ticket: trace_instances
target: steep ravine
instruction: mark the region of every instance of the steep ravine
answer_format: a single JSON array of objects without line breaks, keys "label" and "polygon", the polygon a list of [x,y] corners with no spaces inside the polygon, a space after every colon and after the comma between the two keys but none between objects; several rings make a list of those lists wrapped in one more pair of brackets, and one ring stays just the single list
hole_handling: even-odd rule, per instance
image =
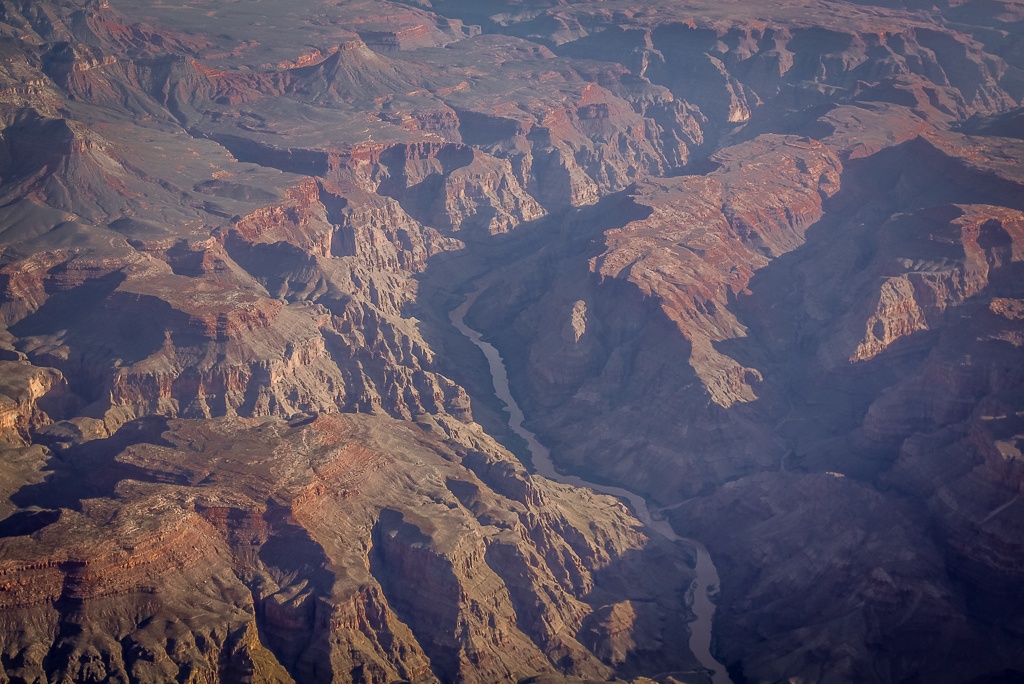
[{"label": "steep ravine", "polygon": [[511,392],[504,362],[497,349],[483,339],[482,334],[465,324],[465,316],[482,292],[489,278],[485,276],[474,283],[476,287],[461,304],[450,312],[450,320],[455,327],[483,352],[487,360],[497,397],[506,405],[511,430],[525,441],[530,453],[533,467],[538,474],[552,480],[577,487],[589,488],[597,492],[628,500],[639,520],[670,541],[682,541],[694,547],[696,560],[692,610],[697,618],[691,624],[689,648],[704,667],[710,671],[714,684],[728,684],[732,681],[727,671],[711,653],[712,630],[715,607],[710,596],[718,590],[719,580],[718,573],[706,548],[699,541],[684,538],[676,534],[667,520],[653,518],[645,499],[638,494],[622,488],[594,483],[577,476],[560,473],[555,468],[548,449],[537,440],[536,435],[524,426],[524,414]]}]

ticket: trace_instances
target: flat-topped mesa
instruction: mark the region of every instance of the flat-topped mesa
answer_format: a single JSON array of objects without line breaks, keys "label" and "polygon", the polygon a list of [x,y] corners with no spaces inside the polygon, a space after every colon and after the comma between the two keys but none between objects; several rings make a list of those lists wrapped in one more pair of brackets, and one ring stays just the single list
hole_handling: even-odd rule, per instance
[{"label": "flat-topped mesa", "polygon": [[166,275],[126,281],[104,305],[111,313],[122,318],[136,316],[140,319],[163,327],[167,335],[187,334],[208,341],[225,342],[271,326],[284,307],[284,303],[279,300],[262,297],[257,294],[235,291],[182,276]]},{"label": "flat-topped mesa", "polygon": [[[148,521],[144,529],[125,529],[124,522],[113,532],[116,540],[104,539],[85,520],[76,520],[79,515],[66,511],[44,528],[37,553],[54,552],[54,557],[43,555],[25,560],[13,560],[30,549],[32,545],[8,544],[8,560],[0,564],[0,607],[8,610],[48,604],[62,599],[82,603],[107,598],[153,591],[165,578],[176,573],[187,573],[198,566],[209,565],[209,557],[220,555],[219,538],[208,523],[195,513],[167,511],[156,521]],[[82,547],[59,550],[50,548],[71,531],[60,528],[83,524],[90,534],[101,537],[100,543],[92,549]]]},{"label": "flat-topped mesa", "polygon": [[442,105],[436,107],[391,113],[383,112],[379,115],[382,121],[392,124],[406,131],[432,134],[449,141],[456,142],[460,141],[458,117],[452,108]]},{"label": "flat-topped mesa", "polygon": [[467,26],[457,19],[451,19],[418,10],[403,12],[396,7],[394,11],[383,13],[374,8],[361,17],[354,17],[350,25],[368,47],[377,52],[385,54],[428,47],[442,47],[457,41],[480,33],[480,26]]},{"label": "flat-topped mesa", "polygon": [[76,37],[87,43],[99,43],[107,52],[120,52],[130,55],[134,60],[165,56],[169,54],[189,54],[197,52],[212,45],[207,37],[189,32],[184,32],[153,26],[128,18],[110,6],[106,0],[95,0],[69,14],[70,26]]},{"label": "flat-topped mesa", "polygon": [[369,30],[359,31],[359,36],[370,48],[380,52],[386,53],[437,45],[432,27],[425,24],[416,24],[416,25],[390,30]]}]

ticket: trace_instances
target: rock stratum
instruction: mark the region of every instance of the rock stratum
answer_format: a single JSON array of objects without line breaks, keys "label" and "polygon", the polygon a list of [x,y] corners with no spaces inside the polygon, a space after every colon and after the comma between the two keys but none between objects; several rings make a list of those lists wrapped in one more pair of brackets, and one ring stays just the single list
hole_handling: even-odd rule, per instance
[{"label": "rock stratum", "polygon": [[[5,519],[3,581],[6,675],[13,680],[130,681],[335,681],[500,681],[562,670],[600,678],[649,658],[680,669],[690,663],[672,647],[671,635],[685,632],[685,591],[693,574],[679,549],[652,539],[616,500],[533,478],[506,452],[479,431],[462,439],[476,448],[461,446],[384,416],[334,414],[305,420],[218,418],[207,420],[148,418],[127,424],[112,436],[55,452],[70,465],[54,477],[20,490],[12,499],[46,506]],[[630,633],[650,637],[631,649]]]},{"label": "rock stratum", "polygon": [[0,677],[3,681],[374,682],[708,681],[688,647],[693,551],[650,532],[620,501],[531,475],[510,450],[527,455],[507,426],[482,356],[449,325],[448,315],[472,281],[485,286],[466,319],[499,350],[528,423],[561,469],[643,494],[677,531],[706,545],[722,577],[712,650],[737,682],[989,682],[1024,678],[1024,152],[1024,9],[1014,1],[781,2],[468,0],[147,3],[140,0],[0,0]]}]

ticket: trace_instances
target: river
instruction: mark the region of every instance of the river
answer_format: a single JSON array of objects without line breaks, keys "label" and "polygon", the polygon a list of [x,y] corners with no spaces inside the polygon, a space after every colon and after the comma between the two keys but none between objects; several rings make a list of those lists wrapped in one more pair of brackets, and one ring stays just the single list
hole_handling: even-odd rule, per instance
[{"label": "river", "polygon": [[652,518],[647,502],[642,496],[622,488],[593,483],[579,477],[561,474],[554,467],[549,450],[538,441],[535,434],[524,427],[524,414],[511,392],[504,362],[497,349],[482,339],[482,334],[466,325],[464,318],[483,290],[487,278],[475,282],[477,289],[470,293],[464,302],[450,312],[449,317],[454,326],[483,352],[488,362],[496,395],[506,405],[510,428],[527,442],[535,472],[549,479],[574,486],[589,488],[597,492],[628,500],[638,519],[646,525],[669,540],[686,542],[696,549],[696,573],[692,609],[696,617],[692,623],[689,648],[704,668],[711,672],[713,684],[732,684],[727,671],[710,653],[713,615],[716,609],[710,595],[718,590],[719,580],[717,571],[705,546],[698,541],[681,537],[675,533],[667,520]]}]

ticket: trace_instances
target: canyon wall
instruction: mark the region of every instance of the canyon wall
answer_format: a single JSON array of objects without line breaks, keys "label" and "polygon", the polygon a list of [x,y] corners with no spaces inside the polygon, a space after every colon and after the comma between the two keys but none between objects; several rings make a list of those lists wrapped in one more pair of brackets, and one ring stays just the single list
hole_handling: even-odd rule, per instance
[{"label": "canyon wall", "polygon": [[255,16],[241,3],[173,7],[134,0],[11,0],[0,4],[0,619],[3,676],[10,681],[599,681],[704,680],[689,648],[691,550],[655,537],[618,501],[530,476],[506,448],[517,450],[481,356],[449,325],[447,313],[474,282],[485,288],[466,319],[500,350],[527,421],[561,468],[641,493],[682,534],[706,543],[722,575],[713,648],[737,681],[985,681],[1024,673],[1021,568],[1024,197],[1020,13],[1012,3],[728,2],[324,2],[307,0]]}]

